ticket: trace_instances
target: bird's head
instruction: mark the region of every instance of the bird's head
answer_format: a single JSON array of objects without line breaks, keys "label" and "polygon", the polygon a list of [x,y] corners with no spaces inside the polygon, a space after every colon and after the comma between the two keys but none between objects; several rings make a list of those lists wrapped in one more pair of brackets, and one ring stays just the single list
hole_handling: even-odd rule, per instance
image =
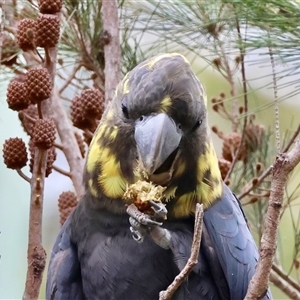
[{"label": "bird's head", "polygon": [[86,164],[87,188],[94,197],[98,197],[101,192],[111,199],[120,199],[124,193],[127,185],[135,182],[139,179],[149,181],[166,187],[165,195],[169,213],[175,217],[185,217],[194,212],[196,202],[202,202],[207,208],[222,195],[222,183],[217,159],[210,139],[207,121],[206,92],[193,72],[189,63],[185,57],[176,53],[158,55],[141,63],[126,75],[117,88],[114,98],[108,105],[92,141]]}]

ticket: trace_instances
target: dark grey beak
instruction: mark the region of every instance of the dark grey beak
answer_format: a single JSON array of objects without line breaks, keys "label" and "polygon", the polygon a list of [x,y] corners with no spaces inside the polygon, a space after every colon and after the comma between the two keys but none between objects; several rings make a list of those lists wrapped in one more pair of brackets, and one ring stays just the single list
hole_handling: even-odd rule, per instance
[{"label": "dark grey beak", "polygon": [[142,163],[144,170],[148,175],[152,175],[167,159],[178,147],[182,136],[182,131],[168,115],[164,113],[161,113],[157,115],[144,117],[136,121],[135,132],[135,138],[137,145],[139,159]]}]

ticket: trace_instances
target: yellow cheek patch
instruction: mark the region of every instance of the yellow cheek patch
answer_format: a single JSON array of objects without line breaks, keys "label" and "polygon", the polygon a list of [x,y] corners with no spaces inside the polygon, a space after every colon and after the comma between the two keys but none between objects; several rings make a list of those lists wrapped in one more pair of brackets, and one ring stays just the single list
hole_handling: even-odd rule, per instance
[{"label": "yellow cheek patch", "polygon": [[187,217],[195,213],[195,206],[197,201],[196,192],[197,191],[193,191],[193,192],[188,193],[181,196],[176,202],[175,209],[171,212],[172,216],[172,217],[179,218]]},{"label": "yellow cheek patch", "polygon": [[120,198],[125,193],[127,181],[123,177],[121,170],[120,163],[116,158],[116,156],[111,153],[107,147],[101,154],[99,161],[99,167],[101,167],[101,171],[98,177],[98,183],[102,188],[104,193],[107,197],[114,198]]},{"label": "yellow cheek patch", "polygon": [[178,167],[177,165],[174,173],[174,178],[176,179],[181,177],[184,173],[186,169],[186,165],[185,160],[184,162],[181,158],[181,156],[178,161]]},{"label": "yellow cheek patch", "polygon": [[98,161],[100,156],[101,156],[101,150],[99,144],[98,146],[95,139],[94,139],[91,144],[91,146],[88,155],[86,163],[86,166],[88,173],[92,173],[94,170]]},{"label": "yellow cheek patch", "polygon": [[98,192],[95,188],[93,184],[93,180],[91,179],[89,179],[88,182],[89,190],[94,197],[97,197],[98,196]]},{"label": "yellow cheek patch", "polygon": [[172,107],[172,101],[170,97],[171,96],[165,96],[161,102],[160,105],[160,111],[163,112],[168,113],[170,107]]},{"label": "yellow cheek patch", "polygon": [[213,146],[210,142],[207,146],[205,153],[200,156],[198,161],[198,165],[197,180],[198,182],[196,190],[197,196],[199,199],[198,201],[203,204],[205,208],[209,207],[217,198],[221,197],[222,193],[222,183],[220,171],[218,165],[218,160],[214,150]]},{"label": "yellow cheek patch", "polygon": [[112,128],[111,126],[111,131],[109,135],[109,139],[112,141],[114,141],[116,139],[118,132],[118,128],[117,126],[113,126]]}]

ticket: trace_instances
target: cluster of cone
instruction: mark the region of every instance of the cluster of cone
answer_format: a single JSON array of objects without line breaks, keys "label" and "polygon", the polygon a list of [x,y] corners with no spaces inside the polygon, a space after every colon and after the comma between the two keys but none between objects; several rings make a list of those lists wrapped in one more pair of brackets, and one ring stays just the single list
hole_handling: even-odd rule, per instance
[{"label": "cluster of cone", "polygon": [[[46,68],[40,67],[36,67],[28,70],[26,74],[20,75],[13,79],[9,84],[7,90],[7,102],[9,108],[19,112],[19,116],[22,125],[25,131],[30,137],[28,147],[30,153],[29,166],[31,172],[33,171],[33,167],[36,148],[42,149],[47,151],[47,164],[45,176],[47,177],[51,174],[56,155],[54,144],[56,136],[56,128],[53,120],[41,118],[41,114],[39,114],[38,104],[46,100],[51,96],[52,86],[51,76]],[[24,52],[35,51],[38,46],[46,49],[54,47],[58,44],[60,29],[60,20],[58,14],[62,7],[62,0],[39,0],[39,14],[36,20],[29,18],[25,18],[20,21],[18,25],[17,36],[16,42],[12,36],[7,33],[4,34],[3,43],[3,54],[1,60],[1,64],[9,67],[17,63],[17,58],[21,48]],[[3,149],[3,154],[4,162],[8,168],[19,170],[26,166],[28,162],[28,156],[26,144],[21,138],[10,138],[4,142]],[[60,212],[64,216],[66,212]],[[68,199],[67,203],[71,202]]]},{"label": "cluster of cone", "polygon": [[[51,77],[47,69],[42,67],[36,67],[28,70],[26,74],[19,75],[9,83],[7,91],[7,102],[9,108],[19,112],[19,118],[25,131],[30,137],[28,147],[21,138],[11,138],[5,141],[3,149],[3,156],[5,164],[9,168],[19,170],[26,166],[28,162],[28,157],[27,148],[30,153],[29,166],[31,173],[33,169],[35,150],[37,147],[47,151],[47,157],[46,178],[52,173],[53,164],[56,158],[56,152],[54,144],[56,136],[56,128],[53,120],[41,118],[41,114],[39,110],[39,104],[43,101],[47,100],[51,95],[52,89],[52,84]],[[17,63],[18,56],[20,49],[26,52],[35,52],[38,47],[48,49],[56,46],[59,40],[60,30],[60,23],[59,12],[61,11],[63,2],[62,0],[38,0],[39,13],[29,12],[30,18],[24,18],[19,21],[16,38],[8,33],[4,33],[1,64],[10,67]],[[81,94],[73,99],[70,109],[70,115],[73,125],[79,129],[74,133],[83,158],[85,155],[86,144],[89,145],[93,134],[97,127],[104,109],[104,97],[102,92],[97,89],[85,89]],[[64,192],[59,196],[58,204],[60,215],[60,221],[62,225],[67,217],[77,204],[77,200],[76,195],[72,192]]]}]

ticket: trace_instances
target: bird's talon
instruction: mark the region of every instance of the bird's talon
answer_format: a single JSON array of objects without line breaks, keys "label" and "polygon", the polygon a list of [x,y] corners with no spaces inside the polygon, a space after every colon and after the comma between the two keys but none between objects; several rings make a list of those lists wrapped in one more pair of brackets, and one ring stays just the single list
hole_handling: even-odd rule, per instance
[{"label": "bird's talon", "polygon": [[141,233],[137,230],[136,230],[132,227],[130,227],[130,232],[131,230],[132,236],[133,238],[136,242],[141,243],[143,242],[144,238]]},{"label": "bird's talon", "polygon": [[159,217],[157,218],[165,220],[167,216],[167,210],[164,204],[162,203],[158,203],[152,200],[150,200],[149,203],[151,204],[151,208],[154,212],[156,217]]}]

